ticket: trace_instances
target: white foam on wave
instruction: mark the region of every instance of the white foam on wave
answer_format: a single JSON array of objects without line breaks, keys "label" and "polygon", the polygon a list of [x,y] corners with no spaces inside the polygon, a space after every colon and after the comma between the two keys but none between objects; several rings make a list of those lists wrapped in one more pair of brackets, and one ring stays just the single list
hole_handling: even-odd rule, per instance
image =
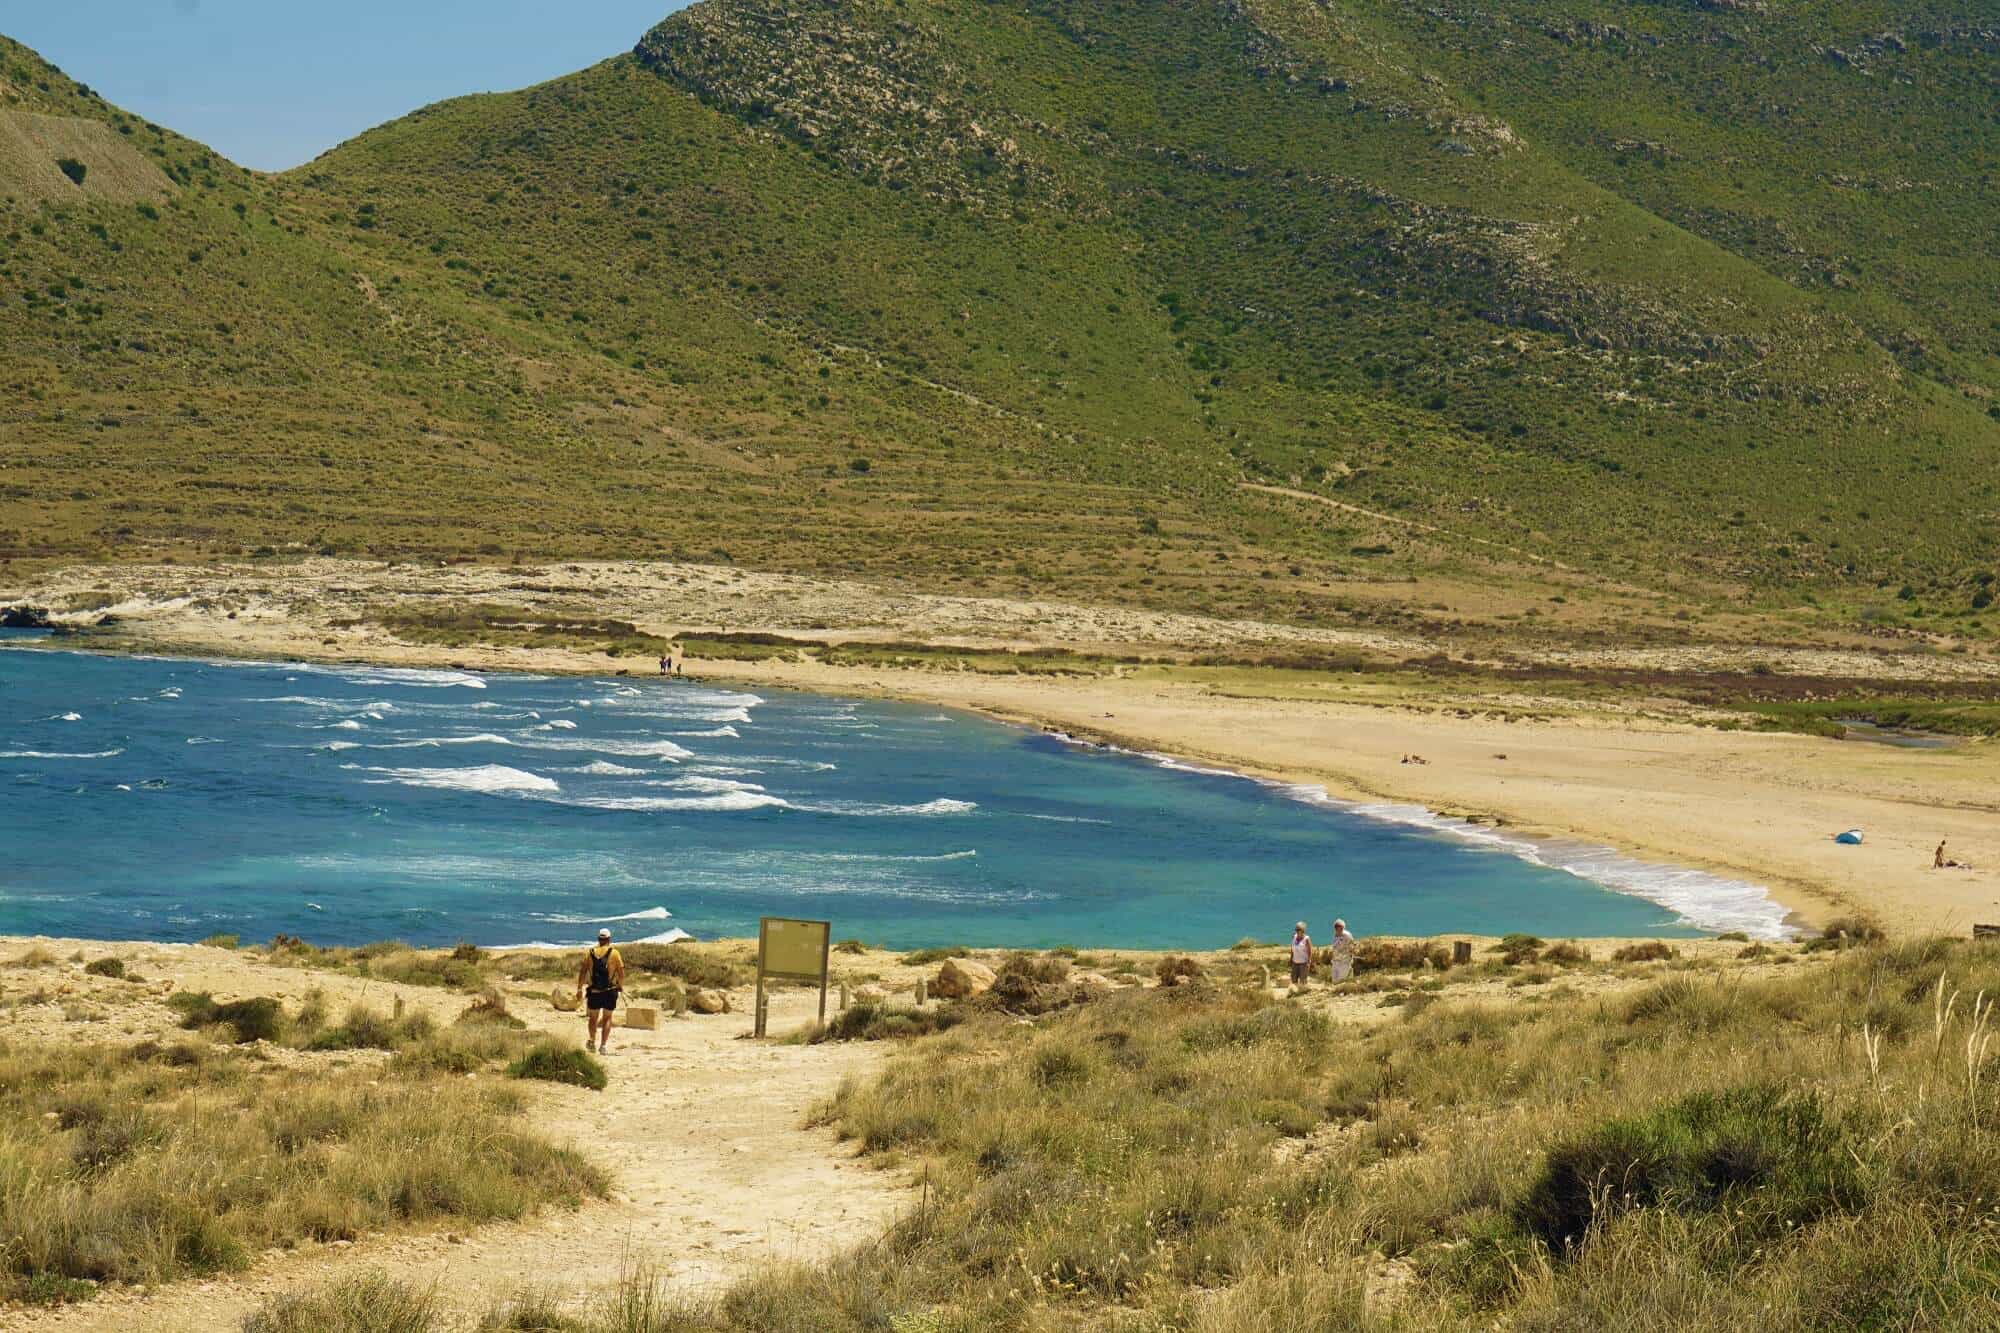
[{"label": "white foam on wave", "polygon": [[639,911],[623,914],[602,916],[571,915],[535,913],[531,915],[540,920],[558,924],[597,924],[609,922],[647,920],[664,920],[672,918],[672,913],[663,906],[656,906]]},{"label": "white foam on wave", "polygon": [[0,751],[0,759],[92,760],[116,757],[124,753],[123,748],[94,752],[50,752],[34,750],[22,750]]},{"label": "white foam on wave", "polygon": [[1421,829],[1514,856],[1529,863],[1561,871],[1614,890],[1660,904],[1697,929],[1713,931],[1740,931],[1764,939],[1785,939],[1795,932],[1785,923],[1785,910],[1760,886],[1689,868],[1638,861],[1607,847],[1555,839],[1534,839],[1495,830],[1466,820],[1439,815],[1420,806],[1344,801],[1330,796],[1320,787],[1265,783],[1288,798],[1377,821]]},{"label": "white foam on wave", "polygon": [[296,669],[305,672],[332,676],[358,684],[395,685],[428,688],[460,687],[483,690],[487,688],[486,682],[477,676],[463,671],[436,669],[384,667],[336,667],[301,664]]},{"label": "white foam on wave", "polygon": [[605,761],[595,761],[590,764],[568,768],[563,771],[602,776],[645,776],[649,770],[628,767]]},{"label": "white foam on wave", "polygon": [[478,767],[445,769],[411,768],[366,768],[361,771],[383,776],[363,780],[375,785],[393,784],[424,788],[467,791],[491,794],[525,793],[550,794],[560,791],[559,784],[553,780],[533,773],[500,765],[483,765]]},{"label": "white foam on wave", "polygon": [[675,927],[664,932],[634,940],[634,944],[668,944],[694,940],[694,936],[685,930]]},{"label": "white foam on wave", "polygon": [[977,803],[953,798],[939,798],[916,804],[896,804],[842,801],[801,804],[796,807],[806,812],[868,817],[907,816],[945,816],[967,814],[977,809]]},{"label": "white foam on wave", "polygon": [[78,722],[82,720],[82,715],[73,711],[56,715],[44,720],[49,720],[67,722]]},{"label": "white foam on wave", "polygon": [[506,737],[492,733],[478,733],[469,735],[418,738],[404,741],[371,743],[369,748],[384,749],[429,748],[471,744],[485,744],[511,746],[516,743]]},{"label": "white foam on wave", "polygon": [[191,746],[224,744],[228,742],[222,738],[202,736],[192,736],[185,739],[185,743]]},{"label": "white foam on wave", "polygon": [[557,738],[535,737],[521,740],[519,744],[534,749],[574,752],[593,752],[631,757],[650,757],[668,759],[690,758],[692,752],[668,740],[626,740],[583,738]]},{"label": "white foam on wave", "polygon": [[699,796],[679,797],[572,797],[560,799],[560,804],[611,811],[646,812],[693,811],[716,811],[731,812],[770,808],[787,809],[791,806],[781,798],[762,792],[732,791]]},{"label": "white foam on wave", "polygon": [[331,724],[328,729],[353,730],[357,731],[364,729],[364,724],[357,720],[350,718]]},{"label": "white foam on wave", "polygon": [[745,782],[731,778],[702,775],[690,775],[672,779],[649,781],[644,785],[702,792],[765,791],[765,787],[758,784]]},{"label": "white foam on wave", "polygon": [[360,748],[360,743],[347,741],[333,741],[315,748],[325,751],[338,752]]},{"label": "white foam on wave", "polygon": [[731,726],[725,725],[711,730],[674,732],[668,734],[682,738],[739,738],[739,733]]},{"label": "white foam on wave", "polygon": [[536,727],[529,729],[535,731],[566,730],[575,730],[577,725],[574,721],[566,719],[555,719],[543,723]]}]

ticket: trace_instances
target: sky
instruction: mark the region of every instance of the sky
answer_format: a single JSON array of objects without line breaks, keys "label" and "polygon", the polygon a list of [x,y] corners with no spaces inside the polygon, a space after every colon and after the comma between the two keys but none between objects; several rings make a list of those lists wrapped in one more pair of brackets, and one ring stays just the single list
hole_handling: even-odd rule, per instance
[{"label": "sky", "polygon": [[0,32],[22,42],[114,104],[213,147],[238,164],[267,171],[294,167],[362,131],[433,102],[468,93],[511,90],[569,73],[631,49],[644,32],[687,0],[203,0],[0,0]]}]

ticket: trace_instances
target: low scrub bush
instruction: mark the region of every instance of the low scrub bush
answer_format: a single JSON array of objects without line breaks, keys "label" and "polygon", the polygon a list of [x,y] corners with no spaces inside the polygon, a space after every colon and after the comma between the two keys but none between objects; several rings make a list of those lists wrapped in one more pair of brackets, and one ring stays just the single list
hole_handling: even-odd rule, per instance
[{"label": "low scrub bush", "polygon": [[1443,945],[1428,941],[1395,941],[1369,937],[1358,942],[1355,949],[1355,973],[1410,971],[1429,967],[1442,970],[1450,965],[1450,951]]},{"label": "low scrub bush", "polygon": [[[434,1291],[374,1270],[307,1290],[284,1293],[267,1302],[243,1323],[243,1333],[438,1333],[446,1327],[446,1312]],[[514,1329],[537,1327],[556,1330],[564,1325],[552,1323],[537,1325],[509,1324]]]},{"label": "low scrub bush", "polygon": [[1589,964],[1592,960],[1589,951],[1572,941],[1551,945],[1541,951],[1539,961],[1545,964],[1565,966],[1579,966]]},{"label": "low scrub bush", "polygon": [[943,962],[949,958],[962,958],[971,956],[971,951],[963,947],[939,947],[918,950],[905,955],[902,961],[908,966],[927,966]]},{"label": "low scrub bush", "polygon": [[363,1004],[356,1004],[349,1009],[339,1025],[318,1030],[302,1043],[304,1049],[319,1051],[366,1049],[394,1051],[431,1037],[436,1030],[436,1022],[423,1010],[411,1010],[399,1016],[388,1015]]},{"label": "low scrub bush", "polygon": [[96,959],[85,965],[84,972],[89,975],[117,978],[125,978],[126,970],[124,961],[114,956],[109,956]]},{"label": "low scrub bush", "polygon": [[256,997],[219,1003],[207,992],[177,992],[168,998],[169,1006],[181,1015],[181,1026],[188,1029],[223,1027],[229,1029],[235,1042],[245,1044],[261,1040],[276,1041],[282,1034],[284,1019],[282,1008],[278,1001],[269,997]]},{"label": "low scrub bush", "polygon": [[1561,1256],[1574,1252],[1598,1228],[1624,1210],[1659,1207],[1680,1212],[1729,1211],[1732,1255],[1837,1209],[1854,1210],[1865,1198],[1863,1176],[1846,1140],[1817,1096],[1762,1083],[1687,1095],[1641,1115],[1613,1119],[1549,1151],[1536,1178],[1511,1211],[1513,1222]]},{"label": "low scrub bush", "polygon": [[580,1049],[563,1045],[553,1040],[546,1040],[531,1048],[507,1067],[508,1076],[519,1079],[531,1079],[587,1088],[601,1092],[608,1084],[604,1066],[588,1053]]},{"label": "low scrub bush", "polygon": [[807,1040],[811,1042],[858,1040],[873,1041],[916,1037],[947,1030],[963,1022],[966,1016],[965,1007],[956,1005],[931,1005],[921,1009],[892,1007],[857,1002],[838,1014],[824,1026],[814,1031]]},{"label": "low scrub bush", "polygon": [[1619,963],[1638,963],[1668,960],[1678,956],[1671,947],[1660,941],[1645,941],[1619,947],[1612,953],[1612,961]]},{"label": "low scrub bush", "polygon": [[1163,958],[1155,965],[1155,978],[1161,987],[1172,987],[1201,979],[1203,975],[1203,967],[1197,959],[1183,955],[1170,955]]}]

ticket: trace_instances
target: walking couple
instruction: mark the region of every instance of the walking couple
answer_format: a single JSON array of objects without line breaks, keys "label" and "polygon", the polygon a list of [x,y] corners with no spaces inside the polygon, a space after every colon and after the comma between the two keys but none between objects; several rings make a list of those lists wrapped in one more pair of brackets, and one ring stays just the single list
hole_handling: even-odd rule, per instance
[{"label": "walking couple", "polygon": [[[1355,954],[1355,939],[1347,930],[1344,920],[1336,919],[1333,923],[1333,936],[1327,951],[1330,982],[1337,983],[1345,981],[1352,976]],[[1297,922],[1291,944],[1291,984],[1296,988],[1309,984],[1314,955],[1314,947],[1305,923]]]}]

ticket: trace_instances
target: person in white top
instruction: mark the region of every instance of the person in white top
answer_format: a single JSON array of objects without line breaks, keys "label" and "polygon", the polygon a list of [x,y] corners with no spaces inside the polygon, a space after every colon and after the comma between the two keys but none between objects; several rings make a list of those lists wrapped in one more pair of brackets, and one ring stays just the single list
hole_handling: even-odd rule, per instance
[{"label": "person in white top", "polygon": [[1309,984],[1313,945],[1306,931],[1306,925],[1302,921],[1295,924],[1295,933],[1291,943],[1291,983],[1295,988]]},{"label": "person in white top", "polygon": [[1344,920],[1336,919],[1333,924],[1333,933],[1329,950],[1329,964],[1330,982],[1340,982],[1349,979],[1353,974],[1356,940],[1347,930]]}]

